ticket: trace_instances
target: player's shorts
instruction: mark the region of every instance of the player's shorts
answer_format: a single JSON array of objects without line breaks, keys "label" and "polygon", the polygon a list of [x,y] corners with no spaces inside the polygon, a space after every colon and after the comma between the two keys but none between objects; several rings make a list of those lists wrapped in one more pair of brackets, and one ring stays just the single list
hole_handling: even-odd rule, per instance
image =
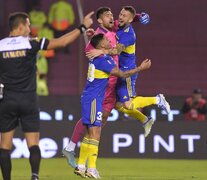
[{"label": "player's shorts", "polygon": [[37,96],[35,92],[16,92],[5,90],[4,93],[4,97],[0,102],[0,132],[8,132],[14,129],[20,124],[23,131],[26,132],[39,132],[40,126],[39,114],[38,101]]},{"label": "player's shorts", "polygon": [[133,76],[126,78],[118,78],[117,85],[117,101],[123,103],[130,100],[130,98],[135,97],[136,95],[135,87],[137,76],[138,75],[133,75]]},{"label": "player's shorts", "polygon": [[116,91],[117,77],[111,76],[110,76],[106,89],[104,98],[103,103],[103,111],[106,112],[110,113],[115,106],[116,102]]},{"label": "player's shorts", "polygon": [[90,100],[86,98],[82,98],[81,100],[82,116],[82,122],[83,124],[88,126],[89,128],[95,126],[102,126],[102,101],[103,103],[102,97],[100,100],[98,96],[96,99],[92,99]]}]

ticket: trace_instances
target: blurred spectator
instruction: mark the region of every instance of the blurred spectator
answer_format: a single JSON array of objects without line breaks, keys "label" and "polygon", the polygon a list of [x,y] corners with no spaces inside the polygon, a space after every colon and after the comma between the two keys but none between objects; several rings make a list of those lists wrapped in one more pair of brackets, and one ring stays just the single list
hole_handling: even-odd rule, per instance
[{"label": "blurred spectator", "polygon": [[206,120],[207,107],[206,106],[206,100],[202,98],[202,93],[201,89],[194,89],[193,92],[192,96],[187,98],[181,110],[181,111],[184,115],[185,116],[185,120],[192,121],[202,121]]},{"label": "blurred spectator", "polygon": [[75,18],[73,9],[72,5],[65,0],[58,0],[58,1],[51,5],[51,6],[49,10],[48,19],[49,24],[57,31],[63,31],[67,30],[70,26],[74,24],[74,20]]},{"label": "blurred spectator", "polygon": [[[65,0],[59,0],[50,6],[48,17],[48,23],[50,24],[54,31],[55,38],[57,38],[63,35],[68,32],[70,27],[74,24],[75,17],[74,13],[73,6]],[[70,50],[69,51],[69,47],[65,47],[63,52],[69,54]]]},{"label": "blurred spectator", "polygon": [[48,67],[48,63],[46,58],[43,56],[39,55],[37,58],[37,79],[36,77],[37,83],[37,94],[40,96],[48,96],[49,94],[47,82]]},{"label": "blurred spectator", "polygon": [[38,35],[38,33],[39,31],[47,21],[47,18],[44,12],[40,10],[40,7],[39,6],[35,6],[32,11],[29,12],[29,14],[31,25],[31,33],[33,37],[39,36]]}]

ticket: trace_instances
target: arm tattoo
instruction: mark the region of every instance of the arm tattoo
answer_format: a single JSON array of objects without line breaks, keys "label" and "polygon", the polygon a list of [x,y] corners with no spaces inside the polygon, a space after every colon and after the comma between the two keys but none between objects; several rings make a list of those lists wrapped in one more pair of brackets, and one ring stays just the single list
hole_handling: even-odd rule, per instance
[{"label": "arm tattoo", "polygon": [[119,55],[125,48],[126,47],[122,44],[118,44],[116,48],[109,49],[109,50],[108,54],[113,55]]}]

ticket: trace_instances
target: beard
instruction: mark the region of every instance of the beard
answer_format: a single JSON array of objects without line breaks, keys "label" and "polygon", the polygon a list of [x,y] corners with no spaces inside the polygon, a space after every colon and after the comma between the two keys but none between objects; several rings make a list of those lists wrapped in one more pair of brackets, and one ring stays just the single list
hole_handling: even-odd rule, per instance
[{"label": "beard", "polygon": [[121,25],[118,25],[119,29],[122,29],[127,25],[125,24]]}]

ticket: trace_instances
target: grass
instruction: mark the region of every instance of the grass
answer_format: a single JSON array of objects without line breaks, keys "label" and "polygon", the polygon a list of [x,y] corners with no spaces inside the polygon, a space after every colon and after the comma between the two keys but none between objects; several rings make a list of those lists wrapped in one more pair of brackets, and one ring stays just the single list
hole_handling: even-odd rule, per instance
[{"label": "grass", "polygon": [[[207,173],[206,169],[207,165],[207,160],[170,160],[148,159],[124,159],[102,158],[98,158],[98,169],[103,180],[207,180]],[[83,179],[73,174],[73,169],[67,165],[66,160],[62,158],[52,159],[43,159],[41,164],[40,175],[40,180],[77,180]],[[13,169],[12,172],[12,180],[26,180],[30,179],[30,169],[28,159],[13,159],[12,162]]]}]

